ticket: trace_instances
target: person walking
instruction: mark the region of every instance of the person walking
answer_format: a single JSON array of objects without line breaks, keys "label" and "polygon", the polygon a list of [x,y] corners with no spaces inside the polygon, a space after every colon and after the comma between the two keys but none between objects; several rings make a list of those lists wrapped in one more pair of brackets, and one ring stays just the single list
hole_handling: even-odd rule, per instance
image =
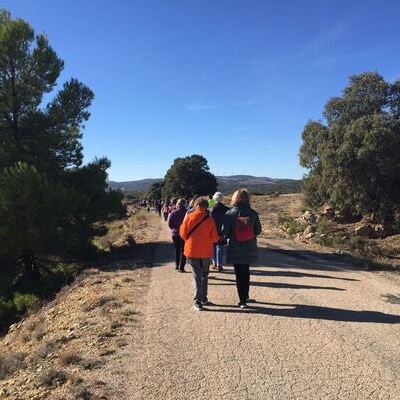
[{"label": "person walking", "polygon": [[208,304],[208,281],[209,269],[213,252],[213,246],[219,239],[217,229],[214,220],[207,212],[208,202],[206,198],[198,197],[194,204],[194,210],[186,215],[180,228],[180,236],[185,241],[184,250],[184,254],[192,267],[192,271],[194,288],[194,306],[195,310],[202,311],[204,305]]},{"label": "person walking", "polygon": [[165,201],[162,207],[162,212],[164,220],[165,221],[167,221],[168,216],[169,212],[169,204],[168,200],[165,200]]},{"label": "person walking", "polygon": [[257,236],[261,233],[262,229],[259,217],[256,211],[251,208],[249,192],[245,189],[241,189],[236,191],[233,195],[231,204],[232,208],[226,213],[222,228],[222,234],[228,239],[227,258],[227,263],[233,264],[235,270],[237,291],[239,296],[239,302],[238,304],[241,309],[246,309],[249,297],[250,275],[249,265],[256,262],[258,257]]},{"label": "person walking", "polygon": [[214,255],[213,259],[214,261],[214,265],[213,269],[217,269],[219,273],[223,271],[223,266],[224,248],[227,243],[226,239],[222,236],[222,227],[226,212],[230,209],[222,203],[223,199],[223,196],[221,192],[216,192],[213,197],[215,204],[210,214],[214,219],[219,237],[219,241],[214,245]]},{"label": "person walking", "polygon": [[157,200],[156,207],[156,209],[159,215],[159,217],[161,217],[162,205],[161,200]]},{"label": "person walking", "polygon": [[179,233],[179,229],[185,217],[187,211],[185,207],[185,199],[179,199],[176,204],[176,209],[169,214],[168,221],[169,228],[171,229],[172,239],[174,244],[175,250],[175,262],[176,266],[175,269],[183,273],[185,272],[184,268],[186,263],[186,257],[184,254],[184,242]]}]

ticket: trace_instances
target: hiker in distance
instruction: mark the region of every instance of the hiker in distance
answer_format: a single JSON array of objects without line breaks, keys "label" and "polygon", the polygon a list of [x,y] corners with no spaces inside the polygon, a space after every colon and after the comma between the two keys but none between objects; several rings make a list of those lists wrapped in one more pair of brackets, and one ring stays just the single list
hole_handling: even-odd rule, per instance
[{"label": "hiker in distance", "polygon": [[239,296],[239,308],[246,309],[249,298],[250,274],[249,265],[256,262],[258,257],[257,236],[261,233],[262,229],[259,217],[256,211],[251,208],[249,192],[245,189],[240,189],[233,194],[231,203],[232,207],[226,214],[222,228],[222,234],[228,239],[227,256],[227,264],[233,264],[235,270],[237,291]]},{"label": "hiker in distance", "polygon": [[206,198],[198,197],[194,203],[194,210],[187,213],[184,219],[179,231],[181,238],[185,241],[184,248],[184,254],[192,267],[193,282],[194,288],[194,308],[198,311],[202,311],[204,305],[208,304],[208,282],[209,268],[211,263],[211,259],[213,255],[213,246],[219,239],[217,229],[214,220],[207,212],[208,202]]},{"label": "hiker in distance", "polygon": [[210,214],[214,219],[216,225],[219,238],[218,242],[214,244],[214,255],[213,259],[214,263],[213,268],[221,272],[223,271],[223,267],[224,249],[227,243],[226,239],[223,236],[221,231],[226,212],[230,209],[222,203],[223,199],[223,196],[221,192],[216,192],[213,197],[215,204],[212,209]]},{"label": "hiker in distance", "polygon": [[179,233],[179,229],[185,217],[187,211],[185,205],[185,200],[181,198],[177,201],[176,205],[176,209],[171,212],[168,217],[168,225],[171,230],[172,238],[175,249],[175,255],[176,253],[175,262],[176,266],[175,269],[183,273],[185,272],[184,268],[186,263],[186,257],[184,254],[184,242]]}]

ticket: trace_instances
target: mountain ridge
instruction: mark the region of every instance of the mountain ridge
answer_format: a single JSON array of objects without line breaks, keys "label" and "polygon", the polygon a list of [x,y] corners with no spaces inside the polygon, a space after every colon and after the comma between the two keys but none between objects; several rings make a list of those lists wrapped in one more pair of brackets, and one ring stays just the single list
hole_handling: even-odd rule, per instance
[{"label": "mountain ridge", "polygon": [[[249,175],[232,175],[230,176],[217,176],[218,185],[218,189],[223,192],[226,193],[232,192],[238,188],[245,187],[253,193],[267,194],[276,192],[285,193],[293,193],[301,191],[301,180],[280,178],[260,177]],[[124,181],[120,182],[114,181],[109,181],[109,187],[114,190],[131,191],[146,192],[153,183],[160,182],[164,179],[160,178],[148,178],[134,181]]]}]

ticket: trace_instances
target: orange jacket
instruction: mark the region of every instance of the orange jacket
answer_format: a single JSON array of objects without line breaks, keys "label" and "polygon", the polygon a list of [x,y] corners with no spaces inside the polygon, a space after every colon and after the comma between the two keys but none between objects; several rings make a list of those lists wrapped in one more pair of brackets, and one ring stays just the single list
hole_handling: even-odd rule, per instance
[{"label": "orange jacket", "polygon": [[210,216],[202,222],[200,226],[188,237],[187,236],[191,229],[199,222],[203,219],[206,214],[206,211],[198,208],[186,215],[183,222],[180,227],[180,236],[185,241],[184,250],[184,256],[192,258],[211,258],[213,255],[213,244],[219,241],[219,237],[215,223],[212,217]]}]

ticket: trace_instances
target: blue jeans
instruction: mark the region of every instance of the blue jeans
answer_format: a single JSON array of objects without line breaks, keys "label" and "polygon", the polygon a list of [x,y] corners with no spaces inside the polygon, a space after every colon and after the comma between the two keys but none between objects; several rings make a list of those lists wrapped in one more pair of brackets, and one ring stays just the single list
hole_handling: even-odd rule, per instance
[{"label": "blue jeans", "polygon": [[223,265],[224,251],[224,245],[215,244],[214,247],[214,255],[213,260],[215,265],[219,267],[222,267]]}]

